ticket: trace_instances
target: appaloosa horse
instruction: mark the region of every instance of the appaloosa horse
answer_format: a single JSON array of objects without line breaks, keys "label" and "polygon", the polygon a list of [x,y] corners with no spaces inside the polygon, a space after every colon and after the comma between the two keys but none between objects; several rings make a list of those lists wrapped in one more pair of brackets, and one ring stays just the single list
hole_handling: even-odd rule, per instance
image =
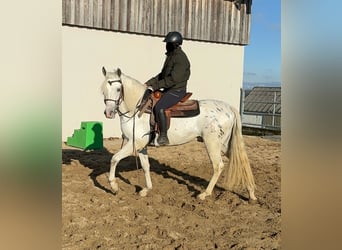
[{"label": "appaloosa horse", "polygon": [[[247,188],[250,200],[255,202],[257,199],[254,194],[255,186],[254,179],[244,145],[241,129],[241,121],[238,111],[227,103],[216,100],[199,100],[200,112],[197,116],[187,118],[172,118],[170,126],[168,130],[169,145],[178,145],[186,143],[196,138],[201,137],[205,145],[214,170],[214,173],[205,191],[197,196],[203,200],[212,193],[214,187],[224,167],[221,153],[225,154],[229,159],[229,165],[227,169],[226,180],[226,186],[230,191],[237,186]],[[101,87],[104,96],[104,100],[106,107],[104,112],[106,117],[113,119],[116,113],[120,116],[121,128],[123,135],[129,141],[112,157],[109,177],[109,181],[112,189],[115,193],[119,190],[117,180],[115,176],[116,167],[120,160],[134,154],[138,154],[145,175],[146,185],[139,193],[142,196],[146,196],[148,191],[152,189],[152,184],[150,174],[150,166],[148,157],[146,147],[149,142],[150,126],[150,115],[145,112],[142,116],[138,116],[138,107],[142,97],[146,89],[145,85],[130,77],[122,73],[120,69],[109,72],[103,67],[102,70],[105,79]]]}]

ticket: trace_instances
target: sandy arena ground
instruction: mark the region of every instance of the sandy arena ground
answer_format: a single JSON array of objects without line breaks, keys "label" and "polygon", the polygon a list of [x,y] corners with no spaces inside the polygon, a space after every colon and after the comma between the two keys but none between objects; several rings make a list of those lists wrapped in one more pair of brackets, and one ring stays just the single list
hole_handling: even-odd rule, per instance
[{"label": "sandy arena ground", "polygon": [[[226,191],[222,188],[223,174],[220,178],[212,195],[202,202],[195,196],[205,189],[212,175],[213,170],[203,143],[194,141],[184,145],[170,147],[148,148],[150,159],[153,190],[145,197],[140,197],[137,193],[145,183],[143,171],[140,167],[137,169],[135,157],[129,157],[121,161],[116,169],[120,191],[117,195],[113,195],[107,180],[111,157],[120,149],[122,140],[117,138],[104,139],[104,149],[87,152],[62,144],[62,155],[63,159],[62,170],[62,249],[281,249],[281,199],[280,180],[281,176],[280,159],[280,141],[251,136],[244,136],[247,151],[257,186],[256,195],[259,200],[259,204],[249,205],[246,190],[236,193]],[[228,160],[224,157],[226,167]]]}]

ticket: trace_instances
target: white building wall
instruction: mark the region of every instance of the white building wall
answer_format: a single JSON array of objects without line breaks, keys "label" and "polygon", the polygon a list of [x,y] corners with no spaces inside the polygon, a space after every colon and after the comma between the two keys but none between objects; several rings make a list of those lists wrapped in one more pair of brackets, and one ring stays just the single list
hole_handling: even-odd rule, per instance
[{"label": "white building wall", "polygon": [[261,126],[262,124],[262,116],[254,115],[242,115],[242,123],[244,123],[257,126]]},{"label": "white building wall", "polygon": [[[103,31],[63,26],[62,31],[62,140],[66,141],[67,137],[72,136],[74,129],[79,129],[81,121],[103,121],[103,137],[117,137],[121,136],[118,116],[113,120],[106,119],[103,114],[104,108],[103,98],[100,88],[103,78],[101,67],[104,66],[108,69],[119,67],[123,73],[143,82],[159,73],[165,58],[165,44],[162,42],[163,38],[114,32]],[[231,45],[189,41],[185,40],[182,47],[188,56],[191,63],[191,75],[188,84],[188,91],[193,93],[192,99],[216,99],[226,101],[239,109],[240,95],[240,88],[242,87],[244,47]]]}]

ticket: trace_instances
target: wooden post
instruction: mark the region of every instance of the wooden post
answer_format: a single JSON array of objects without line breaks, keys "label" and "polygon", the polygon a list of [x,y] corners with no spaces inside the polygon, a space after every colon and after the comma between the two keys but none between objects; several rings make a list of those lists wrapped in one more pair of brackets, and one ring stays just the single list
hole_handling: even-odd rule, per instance
[{"label": "wooden post", "polygon": [[242,117],[244,110],[244,104],[245,96],[245,92],[243,88],[240,88],[240,109],[239,113],[240,112],[241,119],[242,121]]},{"label": "wooden post", "polygon": [[275,127],[275,114],[276,110],[275,112],[276,106],[276,102],[277,94],[275,90],[274,92],[273,107],[272,122],[272,126]]}]

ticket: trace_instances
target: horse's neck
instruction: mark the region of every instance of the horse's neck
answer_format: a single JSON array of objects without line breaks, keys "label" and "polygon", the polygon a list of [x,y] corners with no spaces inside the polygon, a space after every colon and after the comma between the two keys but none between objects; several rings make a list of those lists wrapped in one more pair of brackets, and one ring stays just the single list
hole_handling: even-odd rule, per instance
[{"label": "horse's neck", "polygon": [[144,92],[145,88],[141,83],[134,79],[124,75],[122,75],[124,98],[123,98],[125,106],[126,111],[130,111],[134,112],[136,110],[138,103],[142,96]]}]

